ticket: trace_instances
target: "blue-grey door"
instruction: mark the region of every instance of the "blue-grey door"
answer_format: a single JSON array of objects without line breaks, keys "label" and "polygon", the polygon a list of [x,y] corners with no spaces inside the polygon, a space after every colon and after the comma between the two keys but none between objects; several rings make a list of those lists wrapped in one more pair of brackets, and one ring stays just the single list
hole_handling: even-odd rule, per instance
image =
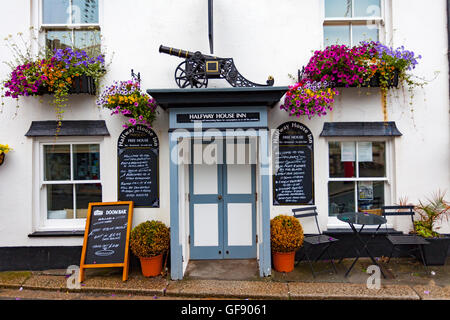
[{"label": "blue-grey door", "polygon": [[[255,182],[256,168],[255,164],[241,162],[227,158],[239,145],[235,143],[213,143],[205,143],[196,146],[206,154],[212,153],[217,155],[216,159],[207,159],[201,163],[194,161],[190,166],[189,178],[190,182],[189,192],[190,232],[190,259],[243,259],[256,258],[256,189]],[[214,160],[218,160],[216,164]]]}]

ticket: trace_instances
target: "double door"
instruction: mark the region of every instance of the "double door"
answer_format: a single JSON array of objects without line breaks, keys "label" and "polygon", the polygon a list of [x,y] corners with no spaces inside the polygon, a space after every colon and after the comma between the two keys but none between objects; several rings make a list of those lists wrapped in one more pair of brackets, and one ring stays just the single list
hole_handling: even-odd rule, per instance
[{"label": "double door", "polygon": [[[221,157],[222,152],[224,161],[195,163],[190,165],[190,186],[189,190],[190,214],[190,259],[245,259],[256,258],[256,196],[255,177],[256,165],[251,163],[243,163],[239,161],[230,161],[226,154],[236,146],[225,143],[221,146],[215,144],[216,160]],[[204,151],[212,145],[204,145],[200,150]]]}]

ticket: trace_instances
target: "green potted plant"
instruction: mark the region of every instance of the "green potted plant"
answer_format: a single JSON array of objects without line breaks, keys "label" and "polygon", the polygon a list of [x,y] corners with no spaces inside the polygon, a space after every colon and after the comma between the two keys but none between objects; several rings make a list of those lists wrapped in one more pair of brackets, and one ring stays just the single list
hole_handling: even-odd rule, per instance
[{"label": "green potted plant", "polygon": [[163,254],[168,252],[170,244],[170,232],[168,227],[163,222],[152,220],[141,223],[131,231],[130,240],[130,247],[133,253],[140,259],[142,274],[146,277],[158,276],[162,270]]},{"label": "green potted plant", "polygon": [[2,165],[4,161],[6,153],[7,153],[12,150],[12,147],[11,149],[7,143],[6,145],[0,144],[0,165]]},{"label": "green potted plant", "polygon": [[299,221],[295,217],[286,215],[278,215],[270,221],[271,231],[271,243],[273,262],[275,270],[281,272],[290,272],[294,270],[295,251],[302,247],[304,236],[302,227]]},{"label": "green potted plant", "polygon": [[415,232],[426,239],[430,244],[423,246],[426,265],[444,265],[447,257],[448,248],[450,243],[450,237],[442,235],[435,230],[439,229],[436,222],[447,220],[450,213],[450,203],[445,200],[445,192],[438,191],[437,193],[433,195],[432,199],[427,199],[426,204],[419,200],[419,205],[415,206],[415,212],[419,214],[419,219],[414,222],[415,228]]}]

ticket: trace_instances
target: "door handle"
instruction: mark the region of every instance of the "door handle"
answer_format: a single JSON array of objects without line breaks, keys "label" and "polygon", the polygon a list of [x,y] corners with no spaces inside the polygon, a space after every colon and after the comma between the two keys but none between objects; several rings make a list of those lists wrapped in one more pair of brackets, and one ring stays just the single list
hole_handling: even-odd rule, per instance
[{"label": "door handle", "polygon": [[220,195],[218,195],[218,200],[222,200],[222,196]]}]

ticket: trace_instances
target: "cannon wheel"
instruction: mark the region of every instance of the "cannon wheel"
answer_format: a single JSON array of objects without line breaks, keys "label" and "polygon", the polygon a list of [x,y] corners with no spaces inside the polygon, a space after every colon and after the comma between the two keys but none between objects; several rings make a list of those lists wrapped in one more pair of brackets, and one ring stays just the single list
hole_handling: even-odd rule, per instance
[{"label": "cannon wheel", "polygon": [[206,75],[205,65],[195,61],[185,60],[176,67],[175,74],[175,80],[177,84],[180,88],[186,88],[189,86],[192,88],[198,88],[207,87],[208,79]]}]

